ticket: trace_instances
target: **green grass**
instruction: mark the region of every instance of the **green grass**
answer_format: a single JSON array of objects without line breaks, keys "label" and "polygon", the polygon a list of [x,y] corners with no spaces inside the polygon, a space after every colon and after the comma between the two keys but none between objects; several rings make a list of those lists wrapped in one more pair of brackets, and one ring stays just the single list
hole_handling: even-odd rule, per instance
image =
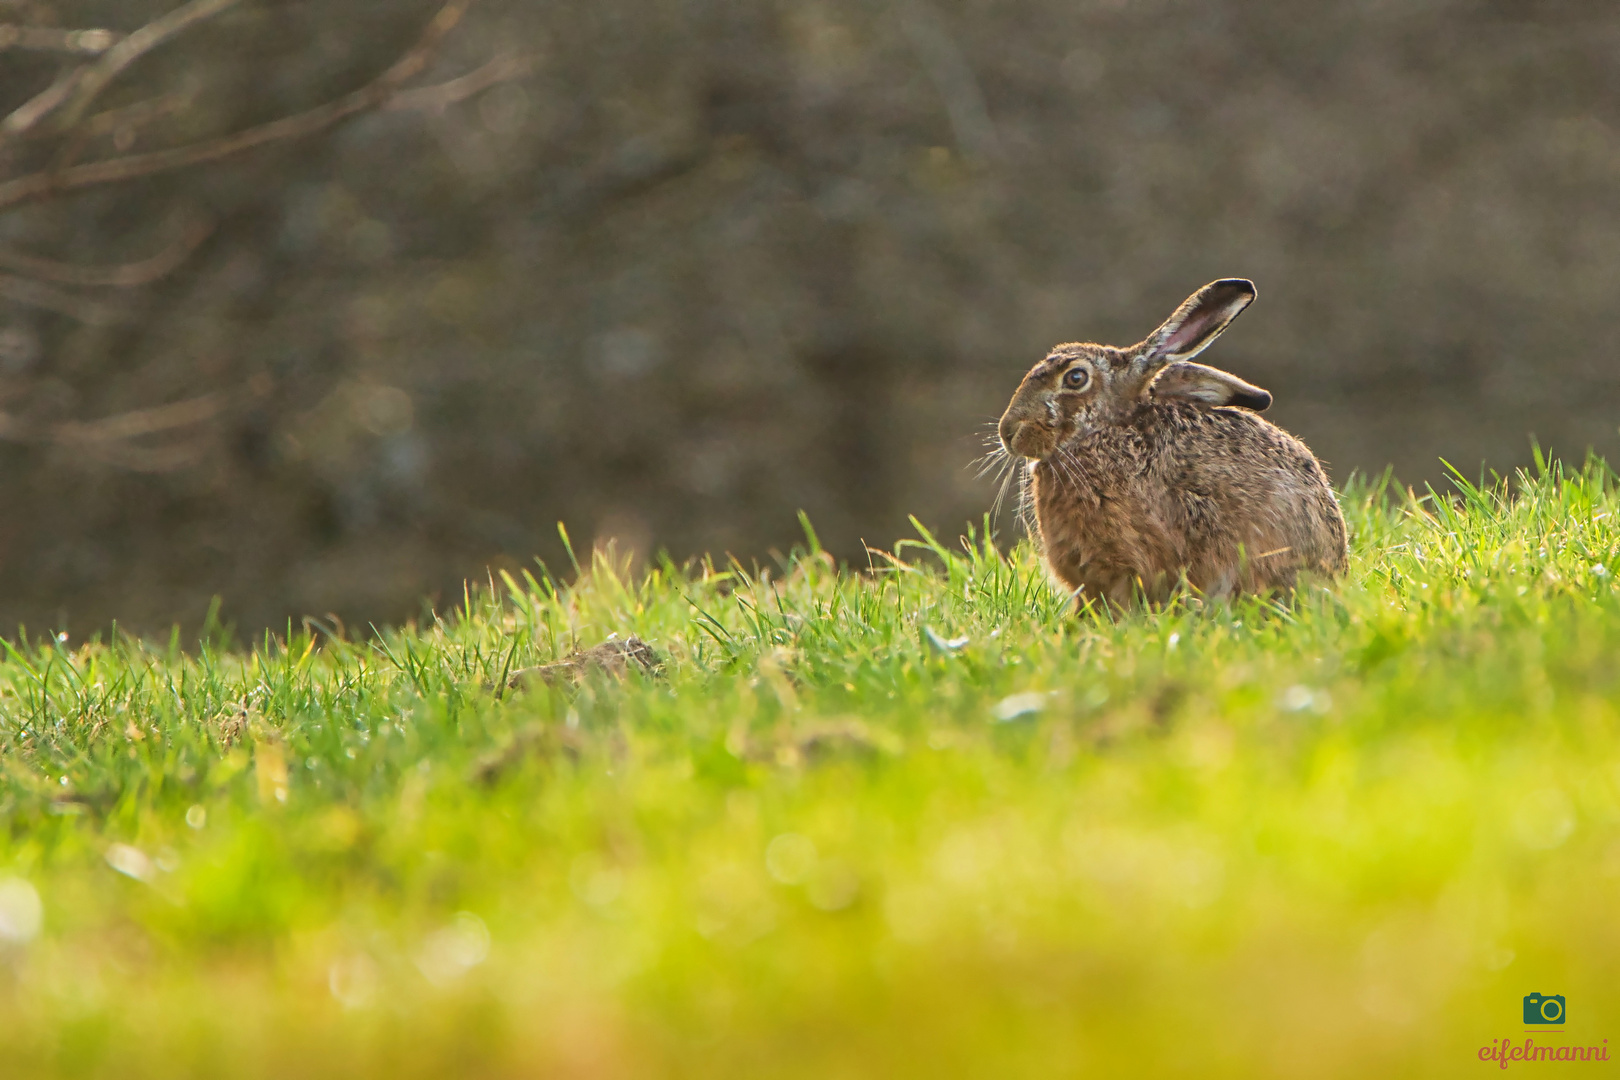
[{"label": "green grass", "polygon": [[[1072,615],[1029,551],[911,541],[858,574],[802,550],[767,573],[705,567],[630,575],[600,555],[567,587],[529,578],[469,596],[465,612],[355,642],[324,625],[248,649],[130,640],[19,645],[0,664],[0,1074],[27,1076],[277,1077],[1442,1076],[1484,1069],[1478,1049],[1523,1031],[1522,995],[1566,994],[1571,1023],[1550,1045],[1620,1043],[1620,593],[1620,498],[1612,473],[1595,463],[1425,500],[1355,485],[1344,498],[1356,539],[1349,577],[1283,604],[1180,605],[1115,621]],[[609,637],[639,634],[667,656],[663,675],[494,692],[504,673]]]}]

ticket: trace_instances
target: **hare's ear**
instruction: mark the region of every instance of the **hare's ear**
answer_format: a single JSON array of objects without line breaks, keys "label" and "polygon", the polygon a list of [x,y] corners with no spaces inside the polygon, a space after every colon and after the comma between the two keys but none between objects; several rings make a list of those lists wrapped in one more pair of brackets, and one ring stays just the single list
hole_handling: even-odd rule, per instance
[{"label": "hare's ear", "polygon": [[1169,363],[1191,359],[1205,349],[1256,296],[1254,283],[1246,279],[1221,279],[1207,285],[1191,296],[1136,350],[1140,362],[1149,372]]},{"label": "hare's ear", "polygon": [[1200,364],[1183,361],[1167,365],[1149,385],[1148,393],[1157,400],[1183,400],[1212,407],[1235,406],[1262,412],[1271,405],[1273,399],[1270,393],[1232,374]]}]

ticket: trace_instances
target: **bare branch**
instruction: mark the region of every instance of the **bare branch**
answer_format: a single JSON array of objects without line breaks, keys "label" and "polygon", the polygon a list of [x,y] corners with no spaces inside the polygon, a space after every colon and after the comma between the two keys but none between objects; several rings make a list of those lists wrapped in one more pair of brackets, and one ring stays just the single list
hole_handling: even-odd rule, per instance
[{"label": "bare branch", "polygon": [[977,77],[962,51],[950,34],[938,11],[926,0],[900,0],[901,25],[941,98],[958,147],[967,158],[990,162],[1001,156],[998,135]]},{"label": "bare branch", "polygon": [[192,94],[176,92],[114,108],[93,115],[80,125],[79,131],[89,139],[126,129],[137,129],[159,119],[176,114],[195,100]]},{"label": "bare branch", "polygon": [[212,17],[237,4],[241,0],[192,0],[135,31],[107,50],[101,58],[88,68],[62,109],[58,127],[69,128],[76,124],[93,100],[121,73],[139,58],[194,24]]},{"label": "bare branch", "polygon": [[19,13],[16,17],[31,24],[44,25],[54,25],[59,21],[55,12],[47,0],[0,0],[0,8],[9,8]]},{"label": "bare branch", "polygon": [[175,444],[156,447],[145,447],[119,443],[72,445],[73,452],[76,457],[95,461],[131,472],[144,473],[158,473],[171,472],[194,464],[203,458],[209,443],[205,439],[195,438]]},{"label": "bare branch", "polygon": [[238,395],[216,392],[166,405],[126,412],[96,421],[63,423],[53,429],[53,440],[62,443],[97,443],[131,439],[199,424],[214,418],[231,406]]},{"label": "bare branch", "polygon": [[474,0],[449,0],[431,21],[416,45],[378,78],[350,94],[315,108],[229,135],[186,146],[77,165],[61,170],[28,174],[0,184],[0,209],[53,193],[118,182],[222,159],[266,144],[316,133],[356,114],[379,107],[396,94],[401,84],[423,71],[437,45],[461,19]]},{"label": "bare branch", "polygon": [[160,279],[181,265],[212,231],[213,223],[195,217],[182,230],[180,236],[155,255],[139,261],[113,266],[80,266],[0,248],[0,266],[37,280],[78,287],[134,288]]},{"label": "bare branch", "polygon": [[441,83],[398,92],[383,107],[389,110],[437,112],[471,97],[497,84],[526,76],[534,70],[537,57],[524,54],[500,54],[468,74]]},{"label": "bare branch", "polygon": [[54,445],[72,449],[76,455],[135,472],[167,472],[196,463],[206,448],[206,441],[200,436],[158,447],[135,445],[129,440],[195,428],[214,419],[235,406],[267,392],[268,386],[260,380],[238,390],[215,392],[163,406],[120,413],[97,421],[60,423],[38,428],[8,413],[0,412],[0,441],[34,445]]},{"label": "bare branch", "polygon": [[58,313],[90,325],[104,326],[119,322],[127,317],[127,312],[119,306],[83,297],[41,282],[0,273],[0,298],[24,305]]},{"label": "bare branch", "polygon": [[0,144],[28,132],[44,117],[59,106],[73,91],[88,69],[80,66],[64,70],[51,85],[14,110],[0,122]]},{"label": "bare branch", "polygon": [[103,29],[65,30],[58,28],[0,23],[0,52],[12,49],[69,53],[81,55],[98,55],[104,53],[120,41],[122,35]]},{"label": "bare branch", "polygon": [[191,94],[172,93],[99,113],[72,128],[52,164],[49,171],[58,172],[75,164],[87,146],[100,136],[112,132],[114,150],[121,152],[129,149],[139,128],[158,119],[178,112],[192,102]]},{"label": "bare branch", "polygon": [[[173,93],[92,114],[97,99],[137,60],[187,28],[235,6],[241,0],[189,0],[124,38],[110,31],[61,30],[45,25],[57,21],[47,8],[0,24],[0,50],[43,49],[75,56],[52,85],[0,120],[0,146],[21,135],[48,132],[55,137],[54,162],[43,170],[0,182],[0,211],[37,199],[94,186],[117,183],[220,160],[267,144],[313,135],[358,114],[379,109],[441,111],[498,83],[527,75],[534,67],[534,58],[503,52],[472,72],[436,85],[403,88],[426,70],[443,40],[461,21],[475,0],[444,0],[415,43],[379,75],[355,91],[301,112],[239,131],[164,150],[128,154],[136,129],[186,109],[195,94]],[[269,389],[262,375],[244,387],[88,421],[41,423],[0,410],[0,440],[63,448],[79,458],[133,471],[164,472],[195,464],[209,451],[213,428],[222,415]],[[1,248],[0,297],[100,326],[125,318],[129,309],[73,290],[138,287],[160,279],[182,265],[210,233],[212,224],[194,217],[181,223],[172,240],[153,256],[120,265],[80,265]],[[80,164],[79,155],[111,133],[111,157]],[[15,0],[0,0],[0,8],[18,9]]]}]

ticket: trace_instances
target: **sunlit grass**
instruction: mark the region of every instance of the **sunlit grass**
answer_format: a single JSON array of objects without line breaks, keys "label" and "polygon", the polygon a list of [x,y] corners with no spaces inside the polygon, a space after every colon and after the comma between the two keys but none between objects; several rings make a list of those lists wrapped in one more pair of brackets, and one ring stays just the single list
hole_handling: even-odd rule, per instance
[{"label": "sunlit grass", "polygon": [[[356,641],[321,622],[249,649],[132,640],[26,642],[0,661],[0,1074],[142,1076],[1130,1076],[1436,1076],[1480,1069],[1479,1047],[1524,1034],[1519,998],[1533,991],[1567,995],[1571,1021],[1555,1046],[1620,1041],[1620,737],[1620,519],[1614,476],[1598,463],[1433,499],[1357,484],[1344,497],[1356,539],[1349,578],[1282,604],[1180,605],[1119,620],[1073,616],[1027,549],[908,541],[861,573],[839,571],[812,544],[767,572],[708,566],[630,574],[599,553],[569,587],[538,574],[469,595],[464,612]],[[662,673],[497,691],[508,674],[617,635],[651,641],[666,658]]]}]

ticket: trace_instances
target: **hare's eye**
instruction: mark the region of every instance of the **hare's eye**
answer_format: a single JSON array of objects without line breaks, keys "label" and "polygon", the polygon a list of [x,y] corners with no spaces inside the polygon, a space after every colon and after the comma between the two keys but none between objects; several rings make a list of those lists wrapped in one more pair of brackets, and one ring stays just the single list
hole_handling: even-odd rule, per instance
[{"label": "hare's eye", "polygon": [[1090,371],[1083,367],[1077,367],[1068,371],[1063,378],[1063,383],[1066,388],[1076,390],[1083,389],[1090,381]]}]

